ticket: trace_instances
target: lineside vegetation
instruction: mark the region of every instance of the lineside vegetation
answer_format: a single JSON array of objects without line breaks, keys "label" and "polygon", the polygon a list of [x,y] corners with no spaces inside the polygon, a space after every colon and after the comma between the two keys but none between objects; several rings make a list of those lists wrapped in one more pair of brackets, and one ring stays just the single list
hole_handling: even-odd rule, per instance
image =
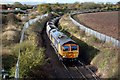
[{"label": "lineside vegetation", "polygon": [[118,53],[120,49],[119,48],[112,45],[111,42],[106,43],[89,34],[90,33],[85,33],[85,32],[80,30],[77,26],[75,26],[69,18],[70,17],[66,14],[60,19],[59,23],[59,27],[61,30],[62,31],[78,43],[80,47],[80,58],[79,56],[80,60],[86,61],[85,62],[86,64],[90,64],[96,66],[98,68],[97,75],[101,77],[102,78],[107,78],[109,79],[114,78],[118,78],[119,73],[118,68],[119,63],[118,62]]}]

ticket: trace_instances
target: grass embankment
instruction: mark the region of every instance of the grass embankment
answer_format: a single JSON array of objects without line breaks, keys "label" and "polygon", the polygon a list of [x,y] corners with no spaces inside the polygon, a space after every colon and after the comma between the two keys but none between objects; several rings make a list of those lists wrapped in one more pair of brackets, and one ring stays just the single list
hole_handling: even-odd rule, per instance
[{"label": "grass embankment", "polygon": [[105,43],[93,36],[80,30],[77,25],[76,27],[69,18],[70,17],[66,14],[60,19],[59,23],[61,31],[65,33],[79,44],[80,48],[80,60],[82,60],[86,62],[84,63],[89,63],[97,67],[98,69],[97,74],[102,78],[113,78],[118,77],[118,54],[119,48],[115,47],[110,43],[112,42],[106,43]]},{"label": "grass embankment", "polygon": [[[18,31],[19,29],[19,34],[13,33],[13,35],[9,35],[8,37],[11,37],[11,41],[4,36],[3,35],[4,33],[2,34],[3,38],[2,37],[2,41],[3,39],[11,44],[6,43],[6,42],[2,44],[3,48],[1,49],[3,49],[2,53],[1,57],[2,55],[2,68],[3,68],[9,72],[10,76],[14,76],[15,74],[15,70],[16,66],[15,66],[16,64],[19,52],[20,52],[20,64],[19,68],[20,73],[18,74],[20,74],[20,78],[46,78],[51,76],[51,75],[47,69],[47,63],[45,59],[45,55],[44,53],[45,49],[42,44],[42,39],[41,37],[42,33],[41,33],[47,20],[48,20],[52,17],[54,16],[51,14],[49,14],[49,16],[44,18],[44,19],[40,20],[42,19],[39,20],[28,28],[25,32],[24,38],[25,37],[23,42],[20,45],[19,43],[21,32],[23,26],[22,24],[20,28],[16,28],[19,26],[11,25],[14,26],[14,30],[14,31]],[[10,30],[13,30],[13,27],[12,27],[8,25],[7,29],[9,26]],[[17,36],[14,36],[15,35]]]},{"label": "grass embankment", "polygon": [[2,21],[2,25],[1,23],[2,27],[1,25],[2,33],[0,33],[0,35],[3,37],[0,39],[2,42],[2,55],[1,53],[0,57],[2,57],[2,68],[3,68],[8,71],[9,71],[11,67],[15,65],[17,57],[11,53],[12,47],[10,46],[14,45],[19,42],[20,36],[20,32],[22,28],[23,23],[22,22],[17,16],[16,18],[17,15],[11,13],[9,14],[5,15],[7,14],[1,14],[0,18]]}]

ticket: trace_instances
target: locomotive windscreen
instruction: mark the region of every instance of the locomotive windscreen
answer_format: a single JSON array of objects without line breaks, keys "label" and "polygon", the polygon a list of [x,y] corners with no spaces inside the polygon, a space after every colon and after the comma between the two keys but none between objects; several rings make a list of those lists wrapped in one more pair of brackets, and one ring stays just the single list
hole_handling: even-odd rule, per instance
[{"label": "locomotive windscreen", "polygon": [[71,51],[76,51],[77,50],[77,46],[71,46]]},{"label": "locomotive windscreen", "polygon": [[70,46],[63,46],[63,51],[69,51],[70,50]]}]

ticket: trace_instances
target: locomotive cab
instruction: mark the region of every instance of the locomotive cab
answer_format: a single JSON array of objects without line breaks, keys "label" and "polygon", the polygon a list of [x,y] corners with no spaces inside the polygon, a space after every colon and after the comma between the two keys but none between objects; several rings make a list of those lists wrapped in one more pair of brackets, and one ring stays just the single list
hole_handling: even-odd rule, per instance
[{"label": "locomotive cab", "polygon": [[62,58],[64,59],[68,59],[73,61],[77,59],[79,54],[79,46],[75,43],[68,43],[63,45],[61,51],[62,49]]}]

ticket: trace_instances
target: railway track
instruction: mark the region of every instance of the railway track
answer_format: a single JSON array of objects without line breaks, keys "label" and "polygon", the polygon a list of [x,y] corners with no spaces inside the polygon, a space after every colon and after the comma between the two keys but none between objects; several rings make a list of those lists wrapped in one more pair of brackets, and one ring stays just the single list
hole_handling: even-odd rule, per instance
[{"label": "railway track", "polygon": [[[81,62],[79,61],[78,60],[77,65],[69,66],[67,65],[63,62],[61,60],[57,50],[54,45],[50,42],[52,47],[53,47],[56,54],[61,62],[59,63],[62,63],[61,67],[63,67],[63,72],[62,70],[63,74],[62,76],[65,75],[65,78],[68,78],[72,80],[77,80],[75,79],[82,80],[100,80],[99,76],[98,78],[97,76],[92,70]],[[47,50],[49,51],[51,50]],[[48,53],[50,52],[46,52]],[[47,37],[47,34],[46,35]],[[57,72],[56,73],[57,75]]]},{"label": "railway track", "polygon": [[80,79],[85,80],[101,80],[90,68],[85,66],[85,64],[84,64],[80,61],[78,61],[78,64],[82,66],[78,66],[74,65],[72,67],[70,66],[66,66],[62,61],[62,64],[67,72],[67,74],[69,75],[68,79],[69,78],[72,80],[76,80],[74,79],[82,80]]},{"label": "railway track", "polygon": [[89,67],[85,66],[85,64],[80,61],[77,62],[82,65],[88,72],[89,70],[89,72],[92,76],[94,80],[101,80]]}]

